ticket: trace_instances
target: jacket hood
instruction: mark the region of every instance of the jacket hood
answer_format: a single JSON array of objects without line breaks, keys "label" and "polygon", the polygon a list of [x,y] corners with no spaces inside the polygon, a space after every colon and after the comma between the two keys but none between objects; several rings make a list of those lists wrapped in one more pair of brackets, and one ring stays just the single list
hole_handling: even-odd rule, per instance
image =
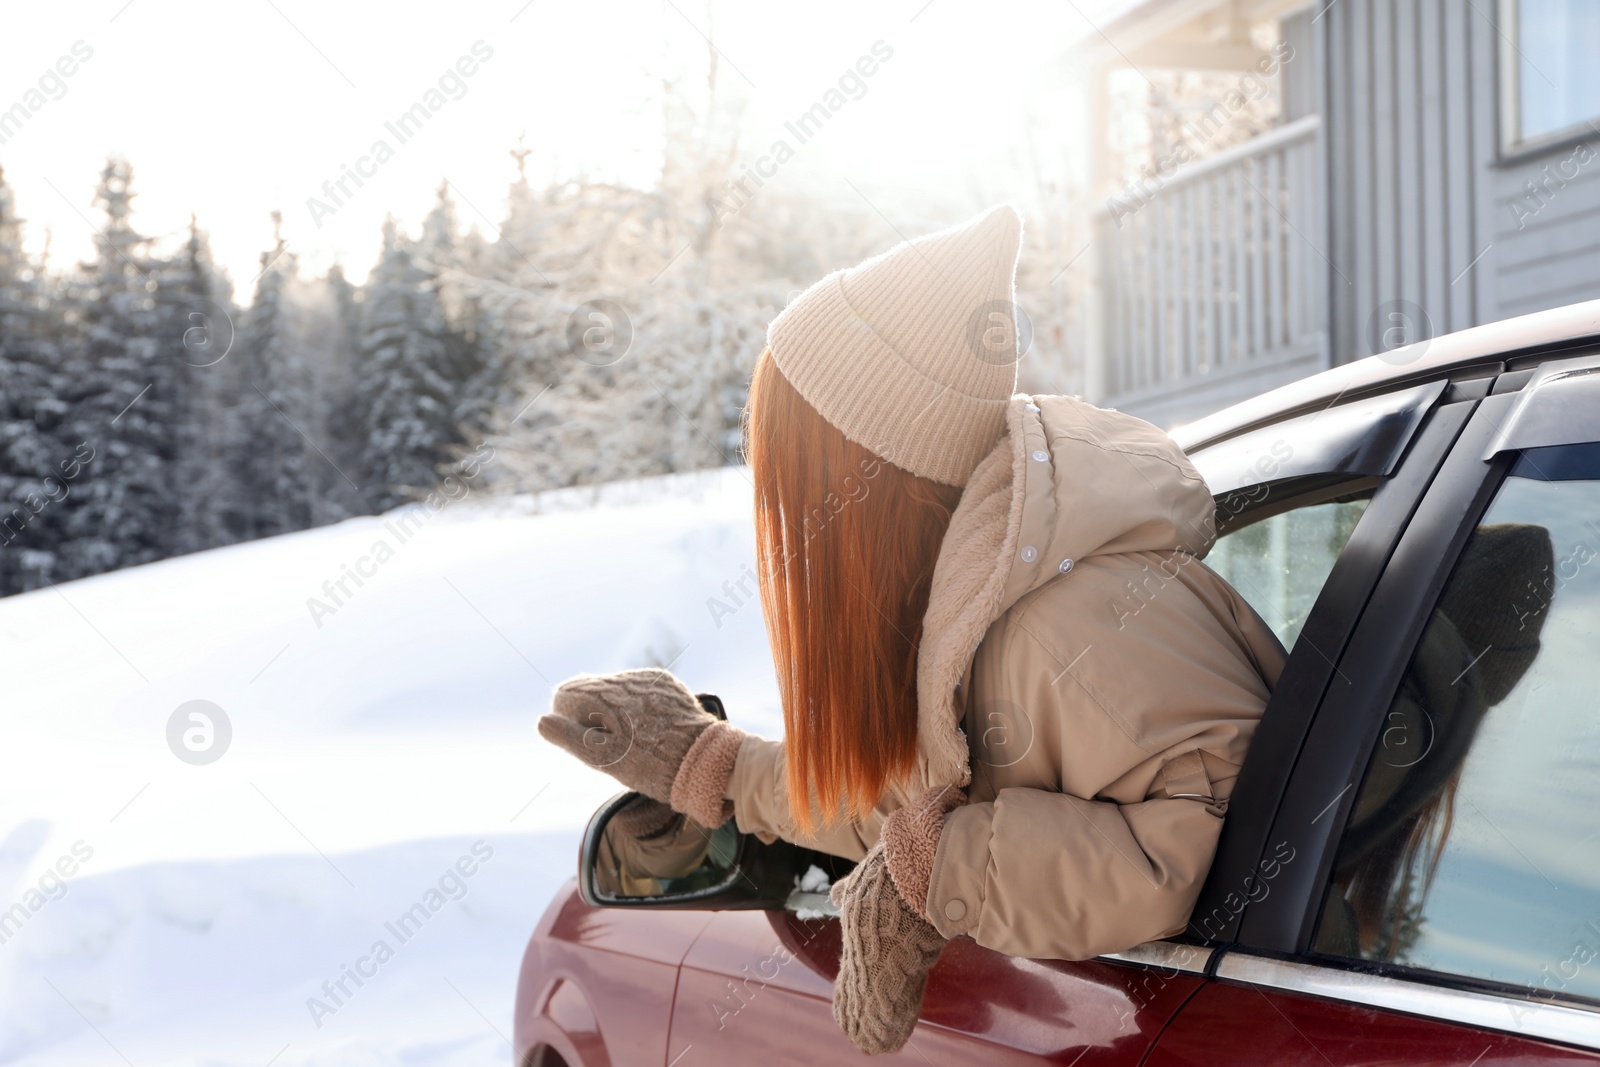
[{"label": "jacket hood", "polygon": [[1214,501],[1203,478],[1171,437],[1146,421],[1070,397],[1017,395],[1007,404],[1005,433],[974,471],[951,520],[934,571],[918,661],[919,767],[924,786],[969,783],[969,753],[955,691],[990,625],[1028,593],[1068,573],[1079,560],[1103,554],[1177,550],[1202,558],[1214,542]]}]

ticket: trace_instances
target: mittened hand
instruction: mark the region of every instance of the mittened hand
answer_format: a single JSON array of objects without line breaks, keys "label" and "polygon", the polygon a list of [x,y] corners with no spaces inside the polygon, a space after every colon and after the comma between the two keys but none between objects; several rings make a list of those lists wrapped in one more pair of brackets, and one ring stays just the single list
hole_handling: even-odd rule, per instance
[{"label": "mittened hand", "polygon": [[540,735],[592,767],[610,773],[623,785],[663,803],[670,803],[672,783],[685,755],[703,730],[716,721],[699,703],[683,682],[666,669],[648,668],[607,675],[579,675],[560,684],[553,693],[551,711],[537,722]]},{"label": "mittened hand", "polygon": [[881,843],[870,850],[853,872],[834,886],[830,896],[841,912],[842,951],[833,1000],[834,1017],[843,1032],[866,1054],[877,1054],[896,1051],[907,1042],[917,1022],[928,974],[946,941],[923,916],[906,905],[889,872],[884,847]]},{"label": "mittened hand", "polygon": [[608,824],[608,830],[613,827],[624,837],[636,841],[648,841],[666,834],[681,822],[681,816],[666,804],[640,796],[633,803],[614,814]]},{"label": "mittened hand", "polygon": [[733,812],[724,795],[744,734],[704,710],[692,692],[667,669],[649,668],[608,675],[581,675],[561,683],[553,693],[551,711],[537,722],[540,735],[596,769],[604,770],[629,789],[637,791],[711,828],[721,825]]}]

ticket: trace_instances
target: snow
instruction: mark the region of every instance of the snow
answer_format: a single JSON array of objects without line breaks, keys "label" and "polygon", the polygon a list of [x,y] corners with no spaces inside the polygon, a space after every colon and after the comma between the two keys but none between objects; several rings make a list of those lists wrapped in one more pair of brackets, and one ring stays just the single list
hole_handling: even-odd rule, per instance
[{"label": "snow", "polygon": [[816,865],[810,865],[804,873],[795,877],[795,889],[791,894],[787,906],[793,910],[796,917],[802,920],[813,920],[839,916],[838,908],[833,904],[829,895],[831,880],[828,874]]},{"label": "snow", "polygon": [[[533,726],[554,682],[574,673],[667,663],[696,690],[719,692],[738,725],[774,737],[782,727],[760,608],[736,584],[754,568],[748,474],[729,468],[533,498],[466,499],[413,524],[403,541],[393,514],[196,554],[0,600],[0,670],[10,698],[6,744],[0,747],[0,909],[23,904],[0,950],[0,1063],[68,1065],[114,1062],[223,1065],[508,1063],[515,978],[523,947],[552,893],[573,874],[578,834],[593,809],[619,787],[539,740]],[[232,740],[219,759],[200,766],[180,760],[168,746],[168,721],[180,704],[211,700],[227,718]],[[371,573],[316,619],[307,605],[350,566]],[[411,909],[404,941],[386,926]],[[357,986],[345,967],[370,974]],[[392,553],[373,563],[377,541]]]},{"label": "snow", "polygon": [[825,892],[830,888],[831,882],[828,874],[815,865],[811,865],[803,875],[799,876],[796,887],[802,892],[813,893]]}]

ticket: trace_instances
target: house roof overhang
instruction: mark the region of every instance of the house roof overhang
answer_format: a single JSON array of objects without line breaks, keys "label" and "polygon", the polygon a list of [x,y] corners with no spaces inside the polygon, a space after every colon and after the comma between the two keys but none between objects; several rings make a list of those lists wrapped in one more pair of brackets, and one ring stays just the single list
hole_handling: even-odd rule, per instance
[{"label": "house roof overhang", "polygon": [[1068,48],[1067,57],[1073,64],[1116,65],[1165,69],[1245,69],[1254,64],[1261,52],[1250,44],[1249,27],[1311,5],[1305,0],[1141,0],[1115,8],[1109,17],[1099,20]]}]

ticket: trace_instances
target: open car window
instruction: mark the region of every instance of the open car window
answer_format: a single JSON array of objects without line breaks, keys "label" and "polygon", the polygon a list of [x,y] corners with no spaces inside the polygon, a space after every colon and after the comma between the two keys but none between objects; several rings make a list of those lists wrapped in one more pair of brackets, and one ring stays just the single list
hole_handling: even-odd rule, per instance
[{"label": "open car window", "polygon": [[1503,987],[1542,999],[1572,998],[1600,1005],[1600,702],[1593,659],[1600,644],[1600,444],[1536,447],[1521,452],[1459,557],[1415,648],[1366,769],[1336,855],[1313,944],[1319,954],[1397,966]]},{"label": "open car window", "polygon": [[1310,612],[1378,484],[1394,472],[1428,411],[1442,397],[1446,383],[1442,380],[1325,408],[1259,428],[1195,452],[1191,457],[1217,499],[1217,542],[1205,561],[1250,603],[1288,649],[1292,651]]},{"label": "open car window", "polygon": [[1310,611],[1371,498],[1370,488],[1331,499],[1313,499],[1272,516],[1223,532],[1205,562],[1229,582],[1273,630],[1286,649],[1292,650]]}]

